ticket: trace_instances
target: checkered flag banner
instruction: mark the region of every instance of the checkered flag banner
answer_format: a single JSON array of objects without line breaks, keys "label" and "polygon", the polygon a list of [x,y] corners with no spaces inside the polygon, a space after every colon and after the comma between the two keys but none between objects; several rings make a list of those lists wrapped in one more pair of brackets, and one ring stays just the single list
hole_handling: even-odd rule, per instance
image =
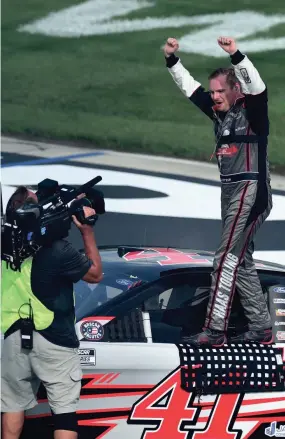
[{"label": "checkered flag banner", "polygon": [[285,376],[285,371],[283,365],[282,354],[282,349],[270,346],[252,343],[245,344],[233,344],[225,345],[221,348],[203,347],[195,347],[189,344],[181,344],[177,345],[179,350],[181,369],[181,386],[183,390],[200,394],[239,393],[248,392],[260,392],[285,391],[285,386],[284,382]]}]

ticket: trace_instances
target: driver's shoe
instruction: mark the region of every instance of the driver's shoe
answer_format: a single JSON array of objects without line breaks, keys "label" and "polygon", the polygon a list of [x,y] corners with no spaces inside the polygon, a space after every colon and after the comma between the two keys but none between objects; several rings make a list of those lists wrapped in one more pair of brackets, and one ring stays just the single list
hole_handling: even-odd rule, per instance
[{"label": "driver's shoe", "polygon": [[234,336],[229,339],[229,343],[237,343],[244,342],[242,343],[251,342],[256,342],[262,344],[268,345],[273,343],[273,339],[272,328],[268,328],[270,329],[258,330],[257,331],[251,330],[237,336]]},{"label": "driver's shoe", "polygon": [[196,334],[192,336],[184,336],[181,338],[181,342],[191,344],[197,346],[203,346],[222,347],[226,342],[226,337],[224,332],[220,331],[213,330],[209,328],[203,328],[203,332]]}]

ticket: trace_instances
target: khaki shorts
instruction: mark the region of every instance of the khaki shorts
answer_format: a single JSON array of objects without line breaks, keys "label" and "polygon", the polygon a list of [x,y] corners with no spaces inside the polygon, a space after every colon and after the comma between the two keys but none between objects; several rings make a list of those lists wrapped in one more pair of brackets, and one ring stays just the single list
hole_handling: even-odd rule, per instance
[{"label": "khaki shorts", "polygon": [[67,413],[76,411],[80,397],[82,373],[78,349],[62,347],[54,344],[48,341],[37,332],[33,333],[33,350],[21,350],[20,330],[6,337],[3,343],[1,358],[1,412],[13,412],[24,411],[33,408],[37,403],[36,397],[39,387],[41,381],[45,387],[50,407],[55,414]]}]

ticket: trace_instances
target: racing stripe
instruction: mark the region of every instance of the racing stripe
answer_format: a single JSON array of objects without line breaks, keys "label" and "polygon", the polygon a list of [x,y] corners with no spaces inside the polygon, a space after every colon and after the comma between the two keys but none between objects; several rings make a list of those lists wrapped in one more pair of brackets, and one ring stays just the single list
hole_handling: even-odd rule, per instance
[{"label": "racing stripe", "polygon": [[[246,171],[249,172],[250,170],[250,145],[248,142],[246,145]],[[245,134],[249,135],[250,130],[250,126],[248,124],[247,133]]]},{"label": "racing stripe", "polygon": [[227,328],[229,318],[233,299],[234,297],[235,286],[236,282],[237,272],[240,264],[245,254],[251,234],[258,220],[258,217],[252,224],[252,225],[245,241],[245,243],[240,256],[237,264],[235,268],[234,273],[233,281],[230,294],[229,305],[227,310],[226,317],[224,323],[224,330],[228,329]]}]

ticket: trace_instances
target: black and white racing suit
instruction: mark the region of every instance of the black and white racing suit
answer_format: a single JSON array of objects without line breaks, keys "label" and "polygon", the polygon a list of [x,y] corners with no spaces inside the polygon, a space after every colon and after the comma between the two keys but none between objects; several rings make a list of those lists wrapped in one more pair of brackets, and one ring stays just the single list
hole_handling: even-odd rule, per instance
[{"label": "black and white racing suit", "polygon": [[231,57],[231,62],[242,88],[243,97],[238,99],[227,113],[216,112],[215,107],[210,95],[190,74],[183,66],[180,59],[173,54],[166,59],[166,64],[173,79],[185,96],[198,107],[213,121],[216,139],[216,146],[215,151],[220,171],[221,187],[221,214],[223,227],[221,241],[215,255],[210,298],[208,306],[205,327],[216,330],[226,331],[228,324],[233,297],[236,287],[249,324],[249,330],[261,330],[271,327],[271,320],[252,256],[254,249],[253,238],[256,232],[268,216],[272,208],[272,197],[270,185],[270,177],[267,153],[267,140],[269,132],[269,127],[267,97],[267,89],[258,72],[247,56],[238,51]]}]

